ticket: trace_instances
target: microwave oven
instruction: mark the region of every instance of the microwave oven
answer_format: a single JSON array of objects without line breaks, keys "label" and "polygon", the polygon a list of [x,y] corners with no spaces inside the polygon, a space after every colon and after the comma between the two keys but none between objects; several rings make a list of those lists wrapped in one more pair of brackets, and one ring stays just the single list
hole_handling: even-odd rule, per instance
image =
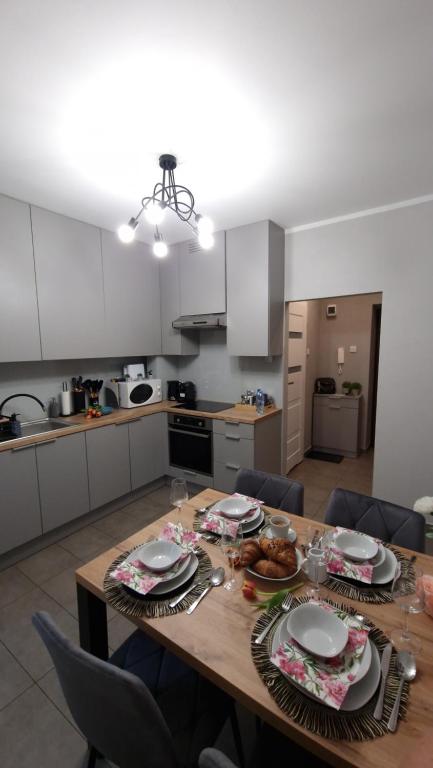
[{"label": "microwave oven", "polygon": [[106,386],[111,395],[108,399],[119,407],[124,408],[132,408],[155,403],[162,401],[161,379],[147,379],[139,378],[134,380],[118,381],[113,381],[107,382]]}]

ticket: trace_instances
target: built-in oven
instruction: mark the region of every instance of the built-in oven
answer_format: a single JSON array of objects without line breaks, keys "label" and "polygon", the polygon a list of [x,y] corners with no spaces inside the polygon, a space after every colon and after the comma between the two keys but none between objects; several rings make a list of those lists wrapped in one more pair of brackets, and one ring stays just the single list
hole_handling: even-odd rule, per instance
[{"label": "built-in oven", "polygon": [[169,465],[198,473],[212,476],[212,420],[202,417],[172,414],[168,414]]}]

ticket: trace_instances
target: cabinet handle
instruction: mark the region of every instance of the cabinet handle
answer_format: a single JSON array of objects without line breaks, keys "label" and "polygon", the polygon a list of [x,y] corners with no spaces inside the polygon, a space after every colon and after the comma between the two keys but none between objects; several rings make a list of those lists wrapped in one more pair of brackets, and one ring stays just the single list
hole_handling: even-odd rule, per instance
[{"label": "cabinet handle", "polygon": [[329,408],[333,410],[341,410],[341,406],[329,405]]},{"label": "cabinet handle", "polygon": [[225,425],[232,426],[239,426],[239,421],[224,421]]},{"label": "cabinet handle", "polygon": [[240,468],[240,466],[235,464],[229,463],[227,463],[225,464],[226,468],[238,471]]},{"label": "cabinet handle", "polygon": [[41,446],[54,443],[56,442],[56,438],[55,438],[40,442],[36,444],[37,446]]},{"label": "cabinet handle", "polygon": [[[123,423],[129,424],[142,421],[141,420],[141,417],[136,417],[138,418],[131,419]],[[118,424],[116,424],[116,426],[121,426]]]},{"label": "cabinet handle", "polygon": [[205,434],[198,433],[194,432],[194,433],[187,431],[179,429],[169,429],[169,433],[170,432],[174,434],[181,434],[196,437],[205,439],[209,439],[210,435],[209,433]]},{"label": "cabinet handle", "polygon": [[34,443],[28,445],[12,448],[12,452],[17,452],[36,447]]},{"label": "cabinet handle", "polygon": [[294,381],[288,381],[288,383],[287,381],[288,385],[293,385],[294,383]]},{"label": "cabinet handle", "polygon": [[233,435],[227,434],[225,436],[226,439],[237,441],[240,441],[240,436]]},{"label": "cabinet handle", "polygon": [[183,474],[189,475],[194,477],[197,476],[197,473],[189,470],[183,470]]}]

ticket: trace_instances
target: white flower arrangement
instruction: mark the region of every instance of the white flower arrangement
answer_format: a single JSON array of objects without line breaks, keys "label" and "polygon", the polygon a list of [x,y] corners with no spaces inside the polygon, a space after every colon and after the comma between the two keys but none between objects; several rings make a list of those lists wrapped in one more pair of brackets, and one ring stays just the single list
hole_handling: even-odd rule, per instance
[{"label": "white flower arrangement", "polygon": [[425,496],[416,500],[413,507],[413,510],[426,516],[426,533],[426,537],[433,540],[433,524],[427,517],[428,516],[433,514],[433,497]]}]

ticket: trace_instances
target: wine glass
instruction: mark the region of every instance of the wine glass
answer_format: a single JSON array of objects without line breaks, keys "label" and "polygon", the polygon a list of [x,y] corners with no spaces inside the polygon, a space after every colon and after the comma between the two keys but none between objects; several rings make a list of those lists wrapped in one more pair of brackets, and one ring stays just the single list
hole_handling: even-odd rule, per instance
[{"label": "wine glass", "polygon": [[304,544],[305,550],[305,554],[307,557],[309,550],[313,547],[319,547],[324,531],[323,527],[316,525],[309,525],[305,532]]},{"label": "wine glass", "polygon": [[170,501],[172,505],[177,507],[180,515],[182,508],[182,504],[188,500],[188,494],[187,485],[185,480],[181,478],[174,478],[171,483],[170,497]]},{"label": "wine glass", "polygon": [[409,629],[409,614],[415,614],[423,612],[425,600],[423,582],[422,578],[423,574],[422,570],[419,566],[411,565],[415,572],[415,585],[411,585],[411,581],[407,575],[402,575],[401,571],[393,583],[392,594],[394,602],[398,605],[403,614],[404,619],[403,626],[398,629],[393,630],[391,634],[391,639],[397,650],[404,650],[416,654],[420,652],[421,648],[421,642]]},{"label": "wine glass", "polygon": [[233,521],[224,521],[221,537],[221,547],[222,551],[228,558],[230,566],[230,579],[224,584],[224,588],[229,591],[235,591],[238,587],[234,570],[236,562],[239,561],[241,544],[242,542],[242,527],[240,523],[237,527]]}]

